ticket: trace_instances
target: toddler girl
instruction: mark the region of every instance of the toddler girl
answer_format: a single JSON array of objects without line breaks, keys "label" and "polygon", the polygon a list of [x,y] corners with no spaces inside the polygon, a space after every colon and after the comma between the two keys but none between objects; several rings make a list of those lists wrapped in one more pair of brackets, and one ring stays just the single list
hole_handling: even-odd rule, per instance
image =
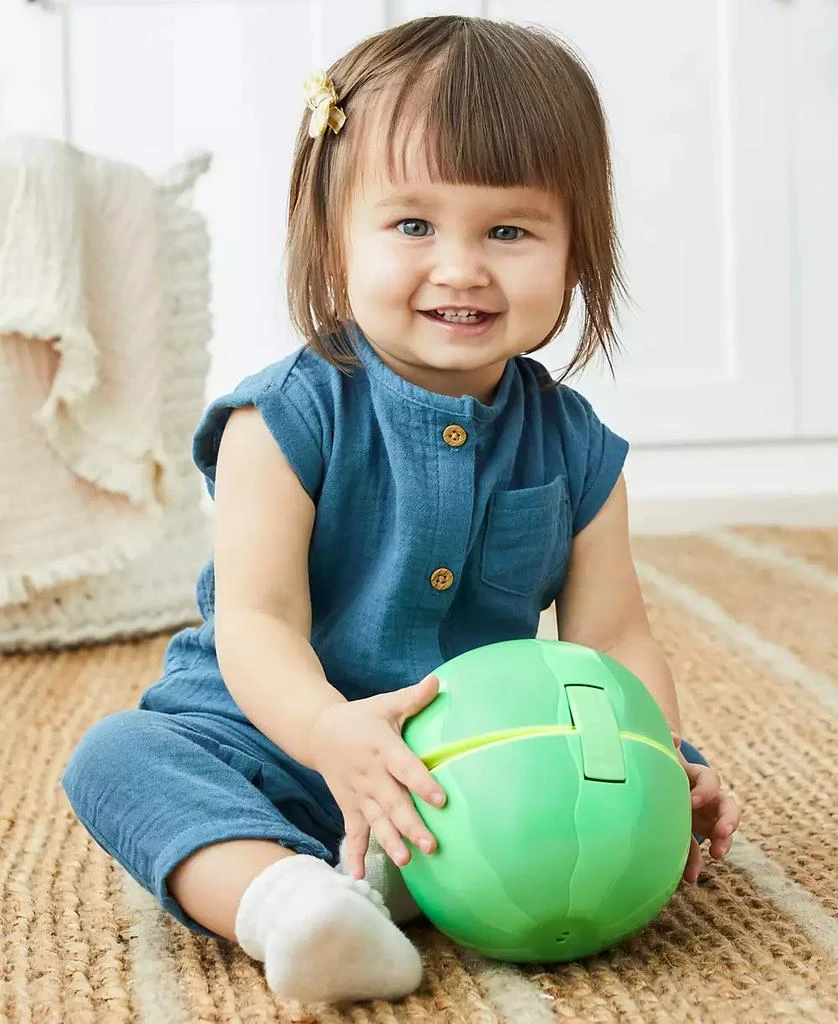
[{"label": "toddler girl", "polygon": [[[68,798],[93,838],[187,927],[236,942],[265,964],[267,982],[278,995],[312,1001],[399,997],[417,988],[421,974],[419,954],[391,918],[401,894],[396,866],[434,851],[434,842],[408,795],[439,805],[446,798],[432,775],[401,741],[401,725],[436,695],[435,666],[463,652],[492,642],[535,636],[541,611],[557,600],[559,637],[609,653],[644,679],[681,743],[673,679],[649,628],[630,553],[622,469],[628,445],[601,423],[587,401],[525,355],[543,347],[566,323],[574,291],[583,307],[583,332],[570,367],[613,352],[615,300],[620,291],[606,127],[595,87],[577,57],[545,31],[449,15],[420,19],[367,39],[306,85],[307,105],[294,156],[289,209],[288,286],[291,313],[306,345],[211,404],[195,436],[194,456],[215,500],[213,558],[197,584],[203,623],[171,639],[161,678],[143,694],[139,708],[108,716],[84,736],[62,778]],[[723,858],[738,824],[738,809],[696,750],[682,744],[683,763],[693,791],[695,832],[710,838],[710,855]],[[684,876],[697,879],[701,857],[695,841]],[[364,879],[370,833],[378,841],[367,868],[379,887]]]}]

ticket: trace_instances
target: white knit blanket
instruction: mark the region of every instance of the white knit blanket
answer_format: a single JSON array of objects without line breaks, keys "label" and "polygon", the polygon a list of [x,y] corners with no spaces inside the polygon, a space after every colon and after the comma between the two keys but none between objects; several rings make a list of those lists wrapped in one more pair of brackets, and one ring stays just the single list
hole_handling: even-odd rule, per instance
[{"label": "white knit blanket", "polygon": [[24,601],[36,591],[85,576],[108,572],[140,554],[156,539],[167,498],[164,486],[167,464],[162,442],[161,380],[164,298],[158,202],[153,181],[136,168],[83,152],[59,141],[25,137],[0,140],[0,606]]}]

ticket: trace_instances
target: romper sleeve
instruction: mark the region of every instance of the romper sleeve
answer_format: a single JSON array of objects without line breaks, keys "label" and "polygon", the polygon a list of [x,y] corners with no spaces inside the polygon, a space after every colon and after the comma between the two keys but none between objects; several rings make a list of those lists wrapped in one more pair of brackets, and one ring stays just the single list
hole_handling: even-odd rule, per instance
[{"label": "romper sleeve", "polygon": [[301,354],[299,352],[243,380],[231,393],[214,400],[208,407],[194,435],[193,456],[195,463],[204,476],[210,495],[214,495],[216,464],[221,437],[231,413],[236,409],[252,406],[258,410],[271,434],[308,495],[316,502],[324,476],[324,459],[323,428],[321,410],[302,380],[298,366]]},{"label": "romper sleeve", "polygon": [[612,491],[622,471],[629,446],[627,441],[612,431],[600,420],[587,399],[570,387],[560,385],[562,412],[561,420],[573,521],[573,535],[577,534],[592,521]]}]

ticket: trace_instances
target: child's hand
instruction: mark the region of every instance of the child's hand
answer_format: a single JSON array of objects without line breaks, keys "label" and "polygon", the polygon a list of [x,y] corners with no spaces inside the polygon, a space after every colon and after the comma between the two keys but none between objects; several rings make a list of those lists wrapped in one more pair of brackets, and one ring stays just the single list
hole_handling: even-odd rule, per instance
[{"label": "child's hand", "polygon": [[445,794],[422,761],[404,743],[401,733],[404,722],[432,701],[438,690],[438,678],[429,676],[416,685],[365,699],[330,706],[315,723],[312,739],[312,763],[326,782],[343,814],[346,832],[346,866],[354,878],[362,878],[371,829],[383,849],[398,866],[409,862],[410,856],[402,835],[428,854],[436,848],[435,840],[418,814],[409,794],[409,789],[430,804],[441,806],[445,800]]},{"label": "child's hand", "polygon": [[[711,839],[709,851],[712,858],[719,861],[723,860],[730,850],[734,834],[740,824],[740,809],[733,796],[723,791],[719,774],[708,766],[687,762],[680,754],[680,759],[689,780],[692,805],[692,833]],[[693,835],[683,878],[689,882],[696,882],[701,872],[702,860],[699,846]]]}]

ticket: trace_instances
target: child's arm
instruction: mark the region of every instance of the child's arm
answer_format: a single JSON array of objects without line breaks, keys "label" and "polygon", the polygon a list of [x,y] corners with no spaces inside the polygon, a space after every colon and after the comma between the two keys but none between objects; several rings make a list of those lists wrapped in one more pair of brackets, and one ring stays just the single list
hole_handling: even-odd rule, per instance
[{"label": "child's arm", "polygon": [[314,506],[272,438],[259,413],[252,406],[231,414],[221,439],[216,466],[213,549],[215,572],[215,632],[216,650],[222,674],[233,698],[256,727],[299,761],[310,762],[308,743],[312,726],[325,708],[346,700],[328,681],[310,644],[311,612],[308,579],[308,550],[314,518]]},{"label": "child's arm", "polygon": [[626,489],[622,474],[611,494],[593,520],[574,537],[566,581],[557,603],[558,633],[561,640],[577,643],[608,654],[624,665],[642,680],[655,698],[666,718],[675,737],[680,741],[681,721],[673,678],[659,645],[652,636],[630,549]]},{"label": "child's arm", "polygon": [[[608,654],[623,664],[642,680],[655,698],[668,721],[676,747],[681,743],[681,724],[673,678],[660,648],[652,636],[630,550],[625,482],[621,475],[608,499],[593,520],[574,539],[567,578],[557,604],[558,631],[560,639],[580,644]],[[710,855],[719,861],[727,855],[741,817],[735,798],[723,791],[718,773],[705,765],[690,765],[682,761],[689,780],[693,813],[693,831],[710,839]],[[693,837],[684,874],[686,881],[697,882],[701,869],[701,856],[698,844]]]},{"label": "child's arm", "polygon": [[358,878],[363,877],[370,828],[395,862],[406,863],[410,856],[402,835],[427,852],[434,850],[434,839],[413,805],[408,788],[428,802],[441,805],[446,797],[427,767],[405,744],[401,734],[404,721],[432,700],[439,686],[434,676],[396,691],[350,702],[329,683],[310,641],[312,615],[308,571],[309,548],[316,509],[255,408],[233,412],[225,426],[216,463],[214,552],[215,570],[215,640],[220,669],[232,697],[255,727],[291,756],[322,774],[341,811],[347,832],[349,868]]}]

